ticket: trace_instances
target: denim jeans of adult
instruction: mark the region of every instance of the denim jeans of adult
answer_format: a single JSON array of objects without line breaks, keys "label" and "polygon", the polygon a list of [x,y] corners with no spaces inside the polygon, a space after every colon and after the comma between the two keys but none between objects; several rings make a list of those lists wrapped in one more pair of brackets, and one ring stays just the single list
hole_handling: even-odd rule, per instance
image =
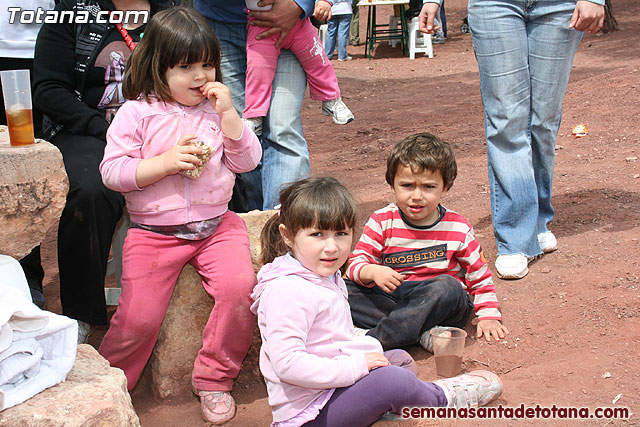
[{"label": "denim jeans of adult", "polygon": [[541,253],[536,234],[548,231],[548,225],[555,215],[551,203],[556,141],[562,114],[562,105],[573,61],[582,33],[568,27],[576,2],[572,0],[469,0],[468,16],[474,48],[479,68],[481,94],[485,113],[485,125],[493,227],[499,254],[520,254],[535,256]]},{"label": "denim jeans of adult", "polygon": [[422,333],[435,326],[452,326],[461,328],[465,326],[474,307],[467,292],[458,280],[452,276],[444,274],[425,281],[405,281],[393,293],[387,294],[376,286],[369,289],[346,279],[349,303],[353,320],[356,326],[370,330],[367,334],[379,340],[385,350],[412,345],[418,342]]},{"label": "denim jeans of adult", "polygon": [[338,59],[347,59],[347,46],[350,34],[351,14],[334,15],[328,22],[327,37],[326,42],[325,51],[330,60],[332,59],[336,45],[336,40],[338,47]]},{"label": "denim jeans of adult", "polygon": [[[289,50],[283,50],[279,56],[276,74],[273,84],[271,103],[268,113],[263,122],[263,134],[261,139],[263,151],[262,163],[253,171],[241,175],[247,185],[249,204],[249,209],[270,209],[278,203],[279,191],[283,185],[309,175],[310,168],[308,147],[303,135],[300,112],[306,88],[306,76],[296,57]],[[222,51],[221,68],[223,76],[223,82],[230,89],[234,106],[240,115],[244,108],[244,90],[246,70],[246,43],[247,33],[246,24],[230,24],[213,20],[209,20],[220,43]]]}]

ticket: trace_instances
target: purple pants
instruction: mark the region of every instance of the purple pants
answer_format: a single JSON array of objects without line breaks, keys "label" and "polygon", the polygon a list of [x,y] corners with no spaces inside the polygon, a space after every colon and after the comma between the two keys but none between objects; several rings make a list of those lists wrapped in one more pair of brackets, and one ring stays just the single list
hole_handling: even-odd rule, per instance
[{"label": "purple pants", "polygon": [[443,390],[433,383],[420,380],[415,374],[416,366],[410,355],[402,350],[392,350],[384,353],[392,365],[375,369],[354,384],[348,387],[337,388],[331,398],[320,412],[317,418],[304,425],[309,427],[322,426],[348,426],[352,427],[369,426],[387,412],[399,413],[403,407],[443,407],[447,405],[447,400]]}]

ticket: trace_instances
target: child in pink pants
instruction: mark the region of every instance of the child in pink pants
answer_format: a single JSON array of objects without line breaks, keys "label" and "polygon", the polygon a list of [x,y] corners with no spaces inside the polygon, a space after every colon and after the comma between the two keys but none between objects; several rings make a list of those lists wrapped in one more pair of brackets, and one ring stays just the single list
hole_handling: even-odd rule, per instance
[{"label": "child in pink pants", "polygon": [[[249,17],[247,44],[247,67],[245,85],[245,108],[242,115],[244,120],[254,131],[259,136],[262,132],[262,120],[267,114],[269,108],[273,81],[276,71],[278,58],[282,48],[291,50],[296,56],[307,75],[311,99],[323,101],[322,108],[323,113],[332,117],[335,124],[347,124],[353,120],[354,116],[342,100],[335,72],[318,37],[318,31],[308,18],[298,20],[283,41],[280,47],[275,46],[279,33],[257,41],[256,36],[269,29],[250,24],[254,19]],[[256,10],[256,1],[246,0],[248,10]]]},{"label": "child in pink pants", "polygon": [[107,142],[100,170],[105,186],[124,195],[131,220],[123,251],[122,295],[99,351],[112,365],[124,370],[130,390],[135,386],[151,354],[179,275],[186,263],[192,265],[201,277],[204,288],[215,302],[203,332],[203,343],[194,363],[192,383],[199,398],[203,417],[211,423],[220,425],[235,417],[236,405],[230,391],[251,343],[255,320],[249,309],[249,294],[256,280],[252,265],[247,229],[242,219],[228,209],[236,174],[251,171],[259,164],[262,152],[258,138],[240,118],[232,103],[230,90],[222,82],[220,66],[221,52],[217,38],[205,18],[192,8],[172,7],[156,14],[147,25],[144,37],[131,53],[123,83],[123,93],[128,100],[119,110],[107,131]]}]

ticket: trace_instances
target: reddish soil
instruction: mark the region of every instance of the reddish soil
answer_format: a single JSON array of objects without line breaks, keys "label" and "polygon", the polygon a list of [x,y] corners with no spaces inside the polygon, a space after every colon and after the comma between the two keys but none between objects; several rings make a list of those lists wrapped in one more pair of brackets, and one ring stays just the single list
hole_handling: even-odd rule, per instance
[{"label": "reddish soil", "polygon": [[[532,264],[529,275],[520,281],[495,280],[505,324],[511,332],[503,342],[489,344],[475,339],[475,326],[469,323],[463,370],[489,369],[501,375],[505,392],[496,404],[533,406],[628,407],[632,413],[629,420],[589,420],[580,425],[639,425],[640,365],[637,355],[640,348],[640,137],[638,125],[640,93],[640,3],[634,0],[616,0],[613,5],[622,30],[608,35],[585,35],[579,49],[565,100],[563,121],[558,138],[554,203],[556,218],[550,227],[559,240],[559,250]],[[304,130],[310,146],[313,175],[332,175],[346,184],[358,199],[362,225],[371,212],[392,200],[392,195],[384,181],[385,158],[391,146],[406,135],[424,130],[435,133],[454,143],[460,173],[444,204],[470,219],[492,268],[496,253],[491,224],[483,120],[477,72],[470,36],[461,34],[458,27],[466,13],[464,0],[446,0],[450,35],[445,45],[435,45],[435,58],[429,59],[420,54],[413,62],[386,44],[376,45],[374,59],[364,58],[364,46],[348,47],[354,61],[334,63],[344,98],[357,119],[347,126],[335,126],[320,110],[320,103],[306,99],[303,109]],[[141,384],[132,395],[143,426],[200,426],[199,404],[193,397],[154,402],[147,385]],[[264,385],[258,381],[244,383],[232,391],[239,405],[238,414],[229,426],[267,426],[271,419]],[[59,312],[57,266],[53,230],[44,245],[47,308]],[[421,379],[435,379],[434,357],[417,347],[410,349],[418,364]],[[588,136],[577,139],[571,135],[572,127],[582,122],[589,130]],[[507,419],[476,422],[485,425],[509,425],[518,423]],[[379,22],[385,22],[391,7],[379,7]],[[360,31],[364,40],[367,8],[362,8]],[[98,345],[103,329],[91,337],[91,344]],[[558,420],[550,424],[567,425],[576,421]],[[458,425],[476,425],[471,421],[458,421]],[[539,426],[540,419],[528,423]]]}]

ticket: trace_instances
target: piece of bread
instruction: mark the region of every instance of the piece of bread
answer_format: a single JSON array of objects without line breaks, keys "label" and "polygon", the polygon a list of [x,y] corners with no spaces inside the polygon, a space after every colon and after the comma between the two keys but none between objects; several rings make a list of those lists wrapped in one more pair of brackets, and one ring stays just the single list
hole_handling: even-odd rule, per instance
[{"label": "piece of bread", "polygon": [[192,140],[189,144],[202,148],[202,154],[195,154],[201,160],[201,164],[193,169],[187,170],[183,170],[179,173],[186,177],[194,180],[199,178],[208,162],[212,156],[215,150],[205,143],[201,141],[196,140]]}]

